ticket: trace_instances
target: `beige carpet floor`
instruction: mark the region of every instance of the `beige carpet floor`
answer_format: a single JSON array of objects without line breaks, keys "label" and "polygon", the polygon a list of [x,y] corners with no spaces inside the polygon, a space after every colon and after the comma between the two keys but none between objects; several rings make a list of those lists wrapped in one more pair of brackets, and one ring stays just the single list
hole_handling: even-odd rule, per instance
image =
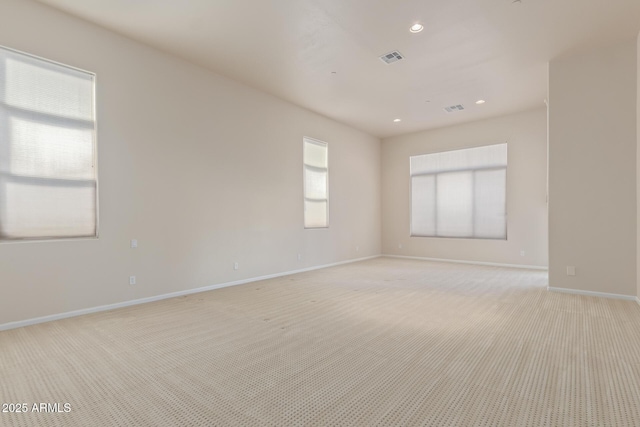
[{"label": "beige carpet floor", "polygon": [[547,272],[381,258],[367,261],[8,331],[0,332],[0,403],[49,403],[70,404],[70,413],[0,413],[0,426],[420,426],[640,426],[640,306],[633,302],[546,292]]}]

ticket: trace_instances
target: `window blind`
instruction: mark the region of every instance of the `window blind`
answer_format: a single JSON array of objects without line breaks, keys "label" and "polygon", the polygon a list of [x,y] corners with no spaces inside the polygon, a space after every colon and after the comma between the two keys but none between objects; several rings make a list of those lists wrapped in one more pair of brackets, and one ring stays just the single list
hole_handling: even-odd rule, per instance
[{"label": "window blind", "polygon": [[95,75],[5,48],[0,48],[0,240],[88,237],[97,235],[97,188],[94,95]]},{"label": "window blind", "polygon": [[304,185],[304,224],[305,228],[324,228],[328,227],[328,148],[326,143],[308,138],[304,138],[303,143]]},{"label": "window blind", "polygon": [[507,154],[507,143],[438,153],[410,156],[411,192],[411,236],[507,239],[506,188]]}]

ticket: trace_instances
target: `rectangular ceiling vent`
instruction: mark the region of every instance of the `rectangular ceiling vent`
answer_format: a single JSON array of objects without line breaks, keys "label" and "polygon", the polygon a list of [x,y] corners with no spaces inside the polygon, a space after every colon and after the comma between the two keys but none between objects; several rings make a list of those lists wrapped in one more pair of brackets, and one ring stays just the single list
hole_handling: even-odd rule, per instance
[{"label": "rectangular ceiling vent", "polygon": [[453,106],[447,107],[444,108],[446,112],[450,113],[464,110],[464,109],[463,105],[458,104]]},{"label": "rectangular ceiling vent", "polygon": [[404,56],[399,52],[397,51],[393,51],[388,53],[381,56],[380,57],[381,60],[387,64],[390,64],[398,61],[404,59]]}]

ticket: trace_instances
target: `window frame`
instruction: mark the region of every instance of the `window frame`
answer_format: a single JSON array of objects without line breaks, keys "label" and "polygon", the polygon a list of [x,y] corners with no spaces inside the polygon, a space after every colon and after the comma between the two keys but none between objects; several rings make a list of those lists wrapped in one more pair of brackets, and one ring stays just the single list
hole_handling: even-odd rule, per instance
[{"label": "window frame", "polygon": [[[328,143],[317,139],[305,136],[303,139],[303,160],[302,164],[303,178],[303,228],[306,230],[315,230],[328,229],[330,225],[330,200],[329,163],[329,154]],[[312,168],[318,170],[326,171],[326,199],[308,199],[306,187],[307,187],[306,172],[307,168]],[[324,200],[326,204],[326,225],[322,226],[307,226],[306,221],[306,207],[305,203],[308,201],[320,201]],[[304,153],[305,147],[308,142],[315,145],[323,146],[326,151],[327,164],[326,168],[320,168],[313,166],[305,164]]]},{"label": "window frame", "polygon": [[[508,201],[507,197],[508,191],[508,142],[501,143],[466,147],[420,154],[410,155],[409,158],[409,237],[428,238],[451,239],[486,240],[503,241],[508,241]],[[453,236],[429,235],[419,234],[413,231],[414,226],[413,221],[413,195],[414,177],[434,176],[436,186],[435,193],[437,196],[437,189],[438,175],[460,172],[472,172],[475,182],[475,173],[478,171],[495,171],[497,170],[504,170],[505,178],[505,184],[504,189],[505,195],[504,202],[505,204],[504,209],[505,215],[504,226],[505,232],[504,237],[478,237],[474,235],[470,236]],[[438,172],[430,172],[413,174],[411,171],[411,158],[427,155],[451,152],[479,148],[487,147],[504,144],[507,158],[507,163],[503,166],[472,167],[455,169]],[[475,216],[475,196],[472,201],[473,205],[472,211]],[[435,228],[437,234],[437,214]],[[435,208],[437,213],[437,202]]]},{"label": "window frame", "polygon": [[[93,129],[91,139],[93,151],[93,159],[92,157],[95,181],[95,196],[94,200],[95,210],[95,233],[90,235],[66,236],[45,236],[23,237],[13,237],[9,238],[0,236],[0,244],[25,243],[31,242],[36,243],[57,242],[91,240],[98,240],[100,236],[99,179],[98,144],[97,81],[97,74],[93,72],[77,67],[2,45],[0,45],[0,50],[4,50],[19,55],[25,56],[55,67],[63,67],[78,72],[83,73],[91,77],[92,82],[91,101]],[[47,113],[35,113],[40,114],[44,117],[55,115]],[[23,179],[41,179],[36,177],[26,177]],[[0,61],[0,67],[5,68],[5,64]],[[41,178],[44,179],[57,180],[54,178]],[[16,107],[8,106],[9,110]],[[6,80],[0,83],[5,84]]]}]

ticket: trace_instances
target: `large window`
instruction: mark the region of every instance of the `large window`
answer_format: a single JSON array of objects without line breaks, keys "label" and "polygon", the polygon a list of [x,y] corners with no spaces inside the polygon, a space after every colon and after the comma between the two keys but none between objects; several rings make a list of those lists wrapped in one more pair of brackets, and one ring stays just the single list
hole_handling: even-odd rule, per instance
[{"label": "large window", "polygon": [[506,199],[507,143],[494,145],[410,157],[411,189],[411,236],[503,239],[507,239]]},{"label": "large window", "polygon": [[304,188],[304,222],[305,228],[324,228],[328,227],[328,148],[326,143],[308,138],[303,138]]},{"label": "large window", "polygon": [[11,50],[0,47],[0,240],[41,239],[83,237],[97,236],[97,197],[94,86],[95,76],[89,73]]}]

